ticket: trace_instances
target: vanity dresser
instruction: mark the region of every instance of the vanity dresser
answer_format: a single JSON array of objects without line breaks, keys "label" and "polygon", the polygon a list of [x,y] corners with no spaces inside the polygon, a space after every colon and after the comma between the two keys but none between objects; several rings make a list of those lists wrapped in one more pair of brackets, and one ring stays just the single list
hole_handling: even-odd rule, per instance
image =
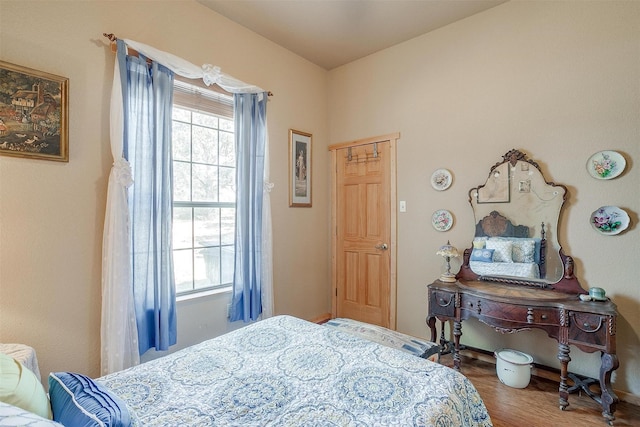
[{"label": "vanity dresser", "polygon": [[[476,228],[471,247],[464,251],[462,266],[454,282],[444,282],[439,279],[428,285],[428,310],[427,323],[431,331],[431,340],[437,342],[436,321],[452,321],[453,344],[449,342],[441,331],[440,344],[451,348],[455,369],[461,370],[460,343],[463,320],[475,318],[502,333],[512,333],[534,328],[541,329],[558,342],[558,358],[560,362],[559,406],[563,411],[569,404],[569,393],[581,388],[602,406],[602,416],[611,424],[618,399],[611,387],[611,373],[620,366],[616,354],[616,306],[610,299],[588,300],[588,293],[580,284],[575,274],[573,258],[564,254],[558,239],[560,213],[568,194],[566,187],[546,181],[538,164],[518,150],[511,150],[503,156],[503,160],[491,167],[488,178],[484,184],[470,190],[469,199],[474,212]],[[598,379],[583,378],[568,372],[571,345],[585,352],[601,352],[601,365]],[[594,392],[589,386],[599,382],[599,392]],[[574,382],[569,387],[568,378]]]}]

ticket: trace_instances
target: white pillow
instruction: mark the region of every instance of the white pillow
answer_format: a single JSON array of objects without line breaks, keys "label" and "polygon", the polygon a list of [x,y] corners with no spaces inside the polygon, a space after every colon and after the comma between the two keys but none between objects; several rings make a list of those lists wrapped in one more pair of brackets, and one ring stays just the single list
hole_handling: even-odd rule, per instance
[{"label": "white pillow", "polygon": [[512,257],[514,262],[527,263],[534,263],[535,241],[532,239],[519,239],[513,241],[512,252]]},{"label": "white pillow", "polygon": [[494,249],[493,261],[498,262],[513,263],[512,254],[512,250],[513,244],[511,241],[503,240],[498,240],[488,239],[486,245],[486,249]]},{"label": "white pillow", "polygon": [[33,413],[18,407],[2,402],[0,402],[0,426],[18,426],[41,427],[64,427],[62,424],[43,418]]}]

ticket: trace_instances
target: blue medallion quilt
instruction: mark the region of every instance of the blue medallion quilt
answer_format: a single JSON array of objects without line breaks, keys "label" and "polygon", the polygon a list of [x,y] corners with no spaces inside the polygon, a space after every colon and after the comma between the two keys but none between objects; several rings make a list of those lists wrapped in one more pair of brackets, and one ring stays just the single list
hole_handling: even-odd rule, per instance
[{"label": "blue medallion quilt", "polygon": [[332,328],[328,328],[289,316],[276,316],[150,362],[103,377],[97,380],[125,401],[134,416],[134,424],[142,426],[354,426],[491,426],[491,420],[484,404],[476,389],[463,375],[449,368]]}]

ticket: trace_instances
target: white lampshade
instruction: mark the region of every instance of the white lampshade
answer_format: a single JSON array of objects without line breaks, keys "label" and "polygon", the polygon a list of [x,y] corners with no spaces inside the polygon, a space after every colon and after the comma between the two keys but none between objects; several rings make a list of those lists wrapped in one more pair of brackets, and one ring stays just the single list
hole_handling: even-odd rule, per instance
[{"label": "white lampshade", "polygon": [[459,253],[457,249],[453,246],[451,245],[449,241],[448,241],[446,245],[441,246],[436,253],[438,255],[445,257],[459,257]]}]

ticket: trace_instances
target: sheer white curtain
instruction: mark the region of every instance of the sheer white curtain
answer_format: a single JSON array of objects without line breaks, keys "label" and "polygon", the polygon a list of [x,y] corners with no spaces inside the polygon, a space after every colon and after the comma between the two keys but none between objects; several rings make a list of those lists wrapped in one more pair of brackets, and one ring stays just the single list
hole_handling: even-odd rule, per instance
[{"label": "sheer white curtain", "polygon": [[[114,160],[109,179],[103,238],[102,295],[101,352],[101,371],[103,375],[138,364],[140,360],[133,298],[131,262],[127,189],[132,184],[131,169],[128,163],[123,157],[123,105],[121,77],[117,60],[115,64],[110,114],[111,118],[110,134],[112,155]],[[180,76],[192,79],[202,79],[206,85],[216,84],[231,93],[256,93],[265,92],[261,88],[243,82],[221,72],[220,68],[207,64],[199,67],[179,57],[132,40],[124,39],[125,44],[148,58],[165,66]],[[265,168],[265,182],[263,218],[263,227],[268,224],[264,234],[263,249],[268,249],[268,254],[263,253],[263,259],[269,261],[262,270],[265,276],[263,292],[268,300],[263,301],[263,317],[268,317],[272,314],[271,217],[269,199],[269,192],[272,186],[268,181],[268,168]]]},{"label": "sheer white curtain", "polygon": [[101,371],[103,375],[139,364],[140,359],[138,345],[136,320],[133,299],[130,243],[127,189],[133,182],[129,164],[123,157],[123,131],[124,127],[123,104],[120,70],[117,59],[115,63],[110,112],[111,117],[110,130],[111,150],[114,161],[109,177],[105,223],[103,233],[102,294],[101,349]]},{"label": "sheer white curtain", "polygon": [[263,234],[262,249],[262,318],[268,318],[273,316],[273,309],[274,305],[273,294],[273,275],[272,252],[272,222],[270,202],[270,193],[274,186],[270,179],[269,156],[269,149],[268,126],[265,125],[265,133],[266,137],[265,144],[264,185],[263,197],[262,236]]}]

